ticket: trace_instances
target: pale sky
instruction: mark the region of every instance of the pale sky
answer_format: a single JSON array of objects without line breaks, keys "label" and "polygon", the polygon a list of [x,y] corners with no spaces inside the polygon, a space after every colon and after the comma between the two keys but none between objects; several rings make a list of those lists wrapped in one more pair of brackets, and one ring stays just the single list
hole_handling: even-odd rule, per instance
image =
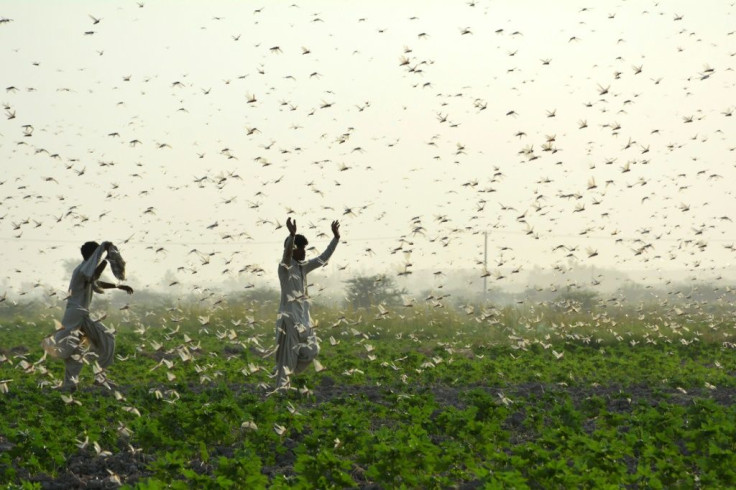
[{"label": "pale sky", "polygon": [[686,270],[698,277],[714,276],[733,263],[736,147],[736,74],[736,8],[731,2],[423,1],[349,2],[0,1],[1,114],[0,119],[0,238],[3,272],[0,293],[17,294],[38,281],[48,289],[67,290],[68,263],[80,259],[79,246],[87,239],[119,243],[133,287],[165,288],[170,282],[216,287],[224,279],[277,286],[276,269],[289,215],[319,252],[328,244],[330,220],[341,220],[343,240],[329,268],[348,276],[407,270],[475,269],[483,275],[483,233],[488,231],[488,270],[495,286],[537,266],[548,269],[573,263],[626,270]]}]

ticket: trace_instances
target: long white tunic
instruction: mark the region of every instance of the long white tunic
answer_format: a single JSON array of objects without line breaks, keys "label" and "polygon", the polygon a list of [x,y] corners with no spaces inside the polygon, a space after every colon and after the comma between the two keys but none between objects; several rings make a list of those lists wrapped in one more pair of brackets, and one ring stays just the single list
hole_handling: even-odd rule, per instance
[{"label": "long white tunic", "polygon": [[62,325],[67,329],[74,329],[79,327],[89,315],[89,307],[91,303],[93,292],[92,288],[94,281],[94,274],[95,270],[102,260],[102,255],[105,251],[104,246],[100,245],[91,256],[75,268],[72,274],[69,286],[69,295],[67,302],[65,313],[62,320]]},{"label": "long white tunic", "polygon": [[301,262],[293,259],[292,254],[294,237],[290,236],[286,241],[283,255],[278,270],[281,289],[281,296],[276,325],[276,366],[277,388],[289,387],[290,375],[299,373],[311,363],[319,352],[319,345],[312,328],[307,287],[307,273],[326,264],[340,240],[335,237],[321,255],[313,259]]},{"label": "long white tunic", "polygon": [[90,349],[99,365],[105,367],[112,363],[114,357],[115,343],[114,337],[101,322],[92,320],[89,315],[89,307],[92,299],[95,270],[102,260],[102,256],[105,251],[105,247],[103,243],[94,251],[92,255],[74,269],[70,282],[66,309],[61,323],[64,328],[56,332],[54,337],[57,356],[67,361],[66,379],[78,375],[82,362],[80,357],[82,353],[79,344],[81,333],[90,341]]},{"label": "long white tunic", "polygon": [[335,250],[339,241],[335,236],[323,253],[317,257],[306,261],[297,261],[292,258],[294,236],[290,236],[287,240],[282,258],[278,270],[281,292],[279,308],[276,326],[276,335],[278,341],[279,327],[283,321],[296,325],[312,326],[309,308],[309,301],[307,287],[307,274],[313,270],[325,265]]}]

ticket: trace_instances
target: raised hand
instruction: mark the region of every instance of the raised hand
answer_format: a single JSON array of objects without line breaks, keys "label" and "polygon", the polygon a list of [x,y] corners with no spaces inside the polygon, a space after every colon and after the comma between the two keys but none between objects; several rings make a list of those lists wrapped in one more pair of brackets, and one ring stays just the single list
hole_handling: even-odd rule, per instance
[{"label": "raised hand", "polygon": [[296,224],[296,220],[292,220],[289,216],[286,221],[286,225],[289,232],[292,236],[296,234],[297,227]]},{"label": "raised hand", "polygon": [[332,221],[331,228],[334,236],[339,239],[340,235],[339,231],[340,225],[338,220]]}]

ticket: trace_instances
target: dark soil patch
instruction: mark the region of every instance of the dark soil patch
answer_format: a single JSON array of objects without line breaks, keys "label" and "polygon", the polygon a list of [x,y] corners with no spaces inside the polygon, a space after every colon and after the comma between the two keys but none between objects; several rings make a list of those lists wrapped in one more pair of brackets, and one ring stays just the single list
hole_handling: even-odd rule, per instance
[{"label": "dark soil patch", "polygon": [[29,476],[21,479],[40,484],[43,489],[54,490],[83,488],[88,489],[112,489],[117,488],[124,484],[132,484],[140,479],[152,475],[146,468],[148,464],[153,461],[153,457],[138,452],[122,451],[106,457],[102,457],[85,450],[69,458],[66,467],[59,471],[55,478],[44,474]]}]

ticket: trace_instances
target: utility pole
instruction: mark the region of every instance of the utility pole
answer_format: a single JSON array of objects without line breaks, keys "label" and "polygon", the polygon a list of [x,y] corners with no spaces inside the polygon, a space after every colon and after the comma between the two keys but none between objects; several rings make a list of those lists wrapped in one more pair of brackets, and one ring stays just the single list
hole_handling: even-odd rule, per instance
[{"label": "utility pole", "polygon": [[[486,230],[484,233],[484,271],[487,271],[487,253],[488,237],[488,233]],[[484,305],[487,301],[487,274],[484,274],[483,281],[483,299]]]}]

